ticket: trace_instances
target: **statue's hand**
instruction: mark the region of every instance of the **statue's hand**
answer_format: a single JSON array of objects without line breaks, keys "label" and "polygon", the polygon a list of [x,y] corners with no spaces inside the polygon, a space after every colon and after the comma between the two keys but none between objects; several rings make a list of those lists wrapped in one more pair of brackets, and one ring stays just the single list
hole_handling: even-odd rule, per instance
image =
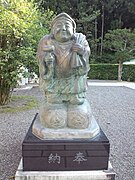
[{"label": "statue's hand", "polygon": [[83,55],[84,53],[84,47],[80,44],[77,43],[73,44],[72,48],[73,52],[77,52],[79,55]]}]

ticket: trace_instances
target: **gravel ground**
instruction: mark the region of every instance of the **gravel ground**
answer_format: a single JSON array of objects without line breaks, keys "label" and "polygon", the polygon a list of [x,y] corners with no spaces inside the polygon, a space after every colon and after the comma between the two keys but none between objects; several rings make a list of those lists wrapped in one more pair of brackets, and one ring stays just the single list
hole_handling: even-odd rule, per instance
[{"label": "gravel ground", "polygon": [[[110,160],[116,174],[116,180],[135,180],[135,90],[124,87],[108,87],[90,86],[88,89],[88,95],[94,115],[110,141],[111,147],[110,156]],[[14,176],[20,161],[21,155],[21,145],[27,131],[35,115],[38,111],[38,109],[34,109],[32,110],[15,113],[0,114],[1,119],[0,134],[0,180],[11,180]],[[38,89],[38,86],[29,90],[20,90],[13,93],[20,95],[30,95],[36,97],[39,101],[42,99],[41,94]]]}]

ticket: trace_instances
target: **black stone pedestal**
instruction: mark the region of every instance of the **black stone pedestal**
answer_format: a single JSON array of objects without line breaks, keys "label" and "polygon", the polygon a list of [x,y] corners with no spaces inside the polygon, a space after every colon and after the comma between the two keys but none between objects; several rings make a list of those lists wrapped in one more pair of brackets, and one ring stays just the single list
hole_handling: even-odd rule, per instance
[{"label": "black stone pedestal", "polygon": [[[100,132],[95,138],[90,139],[86,139],[58,140],[41,140],[36,137],[32,134],[32,123],[27,133],[22,145],[23,166],[23,170],[26,171],[68,171],[89,170],[105,170],[108,168],[109,152],[110,146],[109,141],[101,129]],[[33,123],[36,117],[36,115],[33,121]]]}]

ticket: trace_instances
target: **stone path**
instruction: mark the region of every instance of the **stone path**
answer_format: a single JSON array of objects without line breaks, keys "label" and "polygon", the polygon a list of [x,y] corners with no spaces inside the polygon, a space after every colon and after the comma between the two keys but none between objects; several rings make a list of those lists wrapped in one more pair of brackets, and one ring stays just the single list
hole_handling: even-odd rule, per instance
[{"label": "stone path", "polygon": [[114,81],[100,81],[96,80],[98,81],[94,80],[96,81],[89,81],[88,84],[90,86],[112,86],[116,87],[114,86],[123,87],[127,87],[133,89],[135,89],[135,82],[130,82],[120,81],[122,82]]}]

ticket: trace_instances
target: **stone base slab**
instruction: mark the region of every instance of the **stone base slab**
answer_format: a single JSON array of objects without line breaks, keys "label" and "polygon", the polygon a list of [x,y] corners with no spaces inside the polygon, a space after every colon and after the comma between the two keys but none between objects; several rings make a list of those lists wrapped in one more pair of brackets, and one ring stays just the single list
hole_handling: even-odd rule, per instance
[{"label": "stone base slab", "polygon": [[109,161],[108,165],[108,169],[107,170],[103,170],[85,171],[51,171],[52,172],[46,171],[23,171],[22,162],[22,160],[21,160],[15,176],[15,180],[57,180],[79,180],[77,179],[84,180],[115,180],[115,174]]},{"label": "stone base slab", "polygon": [[108,164],[109,154],[110,144],[108,139],[102,130],[100,128],[100,132],[96,137],[87,139],[54,139],[42,140],[33,135],[32,130],[33,123],[32,123],[28,131],[22,144],[23,169],[25,171],[68,171],[75,170],[73,171],[88,170],[105,170],[108,168]]},{"label": "stone base slab", "polygon": [[40,119],[38,114],[35,118],[32,128],[32,133],[36,136],[42,140],[49,139],[81,139],[79,138],[87,139],[95,137],[100,131],[100,129],[94,117],[95,116],[92,116],[91,121],[91,123],[88,128],[84,129],[75,129],[67,128],[67,127],[60,129],[56,129],[46,128],[40,123]]}]

